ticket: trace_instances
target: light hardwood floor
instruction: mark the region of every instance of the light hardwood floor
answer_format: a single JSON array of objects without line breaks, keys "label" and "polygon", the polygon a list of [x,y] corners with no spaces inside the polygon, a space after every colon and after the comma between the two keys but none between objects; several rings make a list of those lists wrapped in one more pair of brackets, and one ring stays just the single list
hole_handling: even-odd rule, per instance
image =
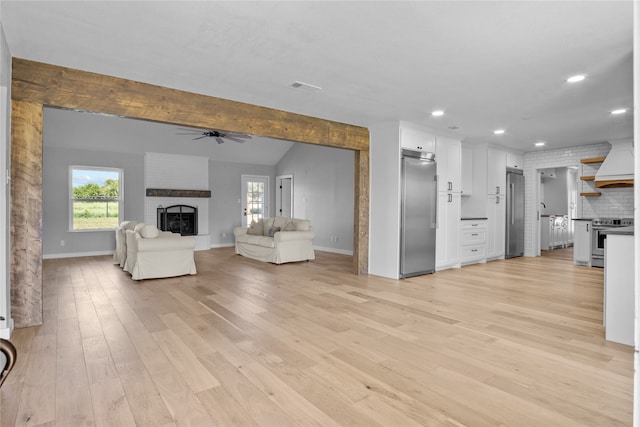
[{"label": "light hardwood floor", "polygon": [[574,266],[565,260],[537,257],[497,261],[400,281],[351,274],[351,257],[319,252],[316,261],[275,266],[236,256],[231,247],[196,253],[198,276],[135,282],[106,256],[44,261],[45,325],[15,331],[12,339],[19,351],[18,363],[0,392],[1,426],[286,426],[629,426],[632,419],[632,348],[603,340],[602,313],[603,270]]}]

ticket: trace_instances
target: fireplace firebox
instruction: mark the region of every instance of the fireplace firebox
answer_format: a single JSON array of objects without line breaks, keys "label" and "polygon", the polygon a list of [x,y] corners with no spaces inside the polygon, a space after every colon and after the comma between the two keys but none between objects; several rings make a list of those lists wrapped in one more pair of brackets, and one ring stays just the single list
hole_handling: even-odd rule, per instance
[{"label": "fireplace firebox", "polygon": [[187,205],[172,205],[174,206],[165,207],[159,206],[157,209],[157,226],[160,230],[178,233],[184,236],[194,236],[198,234],[198,209],[199,208]]}]

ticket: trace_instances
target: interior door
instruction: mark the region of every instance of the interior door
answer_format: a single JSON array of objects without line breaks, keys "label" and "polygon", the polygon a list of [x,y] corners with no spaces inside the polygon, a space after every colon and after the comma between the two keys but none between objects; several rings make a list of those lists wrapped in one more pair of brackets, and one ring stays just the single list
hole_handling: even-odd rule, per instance
[{"label": "interior door", "polygon": [[293,217],[293,175],[285,175],[276,177],[276,213],[278,216],[289,217]]},{"label": "interior door", "polygon": [[269,197],[269,176],[242,175],[242,223],[245,227],[250,225],[253,220],[257,221],[262,218],[269,217],[269,207],[268,203]]}]

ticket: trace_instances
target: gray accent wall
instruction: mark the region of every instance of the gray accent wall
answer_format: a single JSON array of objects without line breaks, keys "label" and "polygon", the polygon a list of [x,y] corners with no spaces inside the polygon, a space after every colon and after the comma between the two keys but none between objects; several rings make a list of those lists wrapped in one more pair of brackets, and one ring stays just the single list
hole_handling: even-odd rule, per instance
[{"label": "gray accent wall", "polygon": [[[43,254],[45,258],[79,255],[111,253],[115,248],[115,231],[91,231],[73,232],[69,231],[69,165],[123,168],[124,186],[124,220],[144,221],[144,153],[122,153],[49,147],[45,146],[43,150],[43,221],[42,226]],[[65,246],[60,246],[63,239]]]},{"label": "gray accent wall", "polygon": [[354,152],[349,150],[298,143],[293,145],[276,166],[276,176],[293,174],[293,183],[294,217],[310,220],[315,234],[314,247],[337,252],[351,254],[353,250],[354,204]]},{"label": "gray accent wall", "polygon": [[209,161],[209,170],[210,187],[212,194],[210,201],[210,216],[209,225],[211,246],[214,247],[234,245],[233,227],[241,226],[242,218],[242,210],[240,200],[242,195],[241,180],[242,175],[252,175],[269,176],[271,190],[269,199],[270,216],[274,216],[275,198],[274,187],[276,166],[239,163]]}]

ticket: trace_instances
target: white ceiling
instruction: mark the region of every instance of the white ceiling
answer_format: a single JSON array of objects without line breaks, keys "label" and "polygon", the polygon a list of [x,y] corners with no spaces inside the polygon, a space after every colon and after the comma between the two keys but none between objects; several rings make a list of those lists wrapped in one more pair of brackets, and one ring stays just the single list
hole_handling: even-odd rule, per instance
[{"label": "white ceiling", "polygon": [[[549,148],[590,144],[633,135],[632,109],[633,2],[629,1],[561,1],[295,2],[206,2],[1,1],[0,17],[13,56],[60,65],[367,127],[383,121],[407,120],[450,133],[472,143],[486,142],[531,152],[535,141],[544,140]],[[296,80],[323,87],[321,91],[313,92],[289,87]],[[564,80],[577,72],[589,75],[584,82],[571,85]],[[610,109],[626,107],[630,112],[622,116],[610,116]],[[431,118],[429,112],[439,107],[447,113],[441,118]],[[507,129],[502,137],[491,134],[498,126]]]}]

